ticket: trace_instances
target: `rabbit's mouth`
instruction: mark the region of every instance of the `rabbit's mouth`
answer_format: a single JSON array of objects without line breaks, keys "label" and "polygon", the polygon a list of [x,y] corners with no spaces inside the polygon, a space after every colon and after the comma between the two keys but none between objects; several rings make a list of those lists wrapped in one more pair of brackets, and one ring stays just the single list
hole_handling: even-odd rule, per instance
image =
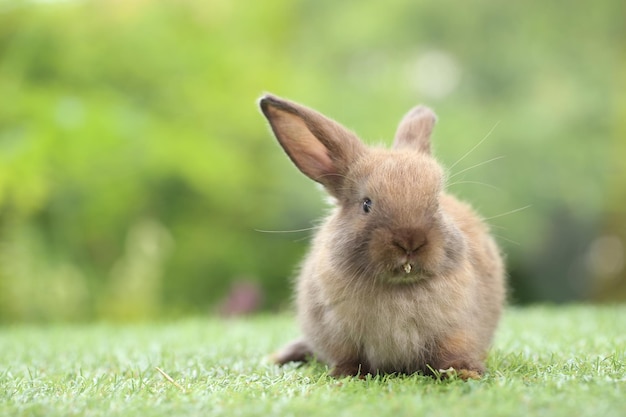
[{"label": "rabbit's mouth", "polygon": [[405,263],[398,266],[394,268],[387,281],[393,284],[404,284],[415,283],[426,279],[431,275],[419,265],[414,264],[416,263],[405,262]]}]

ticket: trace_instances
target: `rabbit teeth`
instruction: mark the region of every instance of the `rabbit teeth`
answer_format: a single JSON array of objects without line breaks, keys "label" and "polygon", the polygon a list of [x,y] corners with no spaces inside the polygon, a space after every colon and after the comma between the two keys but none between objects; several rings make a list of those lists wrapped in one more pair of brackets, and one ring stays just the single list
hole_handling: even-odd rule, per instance
[{"label": "rabbit teeth", "polygon": [[408,274],[410,273],[412,268],[411,264],[407,262],[403,267],[405,272]]}]

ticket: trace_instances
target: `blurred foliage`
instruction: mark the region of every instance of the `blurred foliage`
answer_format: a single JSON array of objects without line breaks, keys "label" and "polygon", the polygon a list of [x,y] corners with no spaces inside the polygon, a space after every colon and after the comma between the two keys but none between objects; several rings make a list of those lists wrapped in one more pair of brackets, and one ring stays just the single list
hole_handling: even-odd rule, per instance
[{"label": "blurred foliage", "polygon": [[441,119],[434,136],[435,153],[450,170],[450,190],[472,202],[492,224],[508,256],[514,301],[626,298],[623,245],[626,240],[625,196],[626,74],[624,2],[613,0],[576,5],[558,0],[513,3],[490,0],[472,0],[460,10],[458,2],[393,0],[382,2],[288,0],[242,1],[143,0],[23,1],[0,0],[0,320],[83,320],[96,318],[129,319],[213,310],[235,282],[250,281],[262,287],[267,309],[288,304],[292,271],[305,250],[309,233],[261,233],[310,227],[323,212],[319,191],[293,168],[275,144],[254,102],[266,90],[308,104],[354,129],[367,141],[389,140],[401,115],[419,101],[432,105]]}]

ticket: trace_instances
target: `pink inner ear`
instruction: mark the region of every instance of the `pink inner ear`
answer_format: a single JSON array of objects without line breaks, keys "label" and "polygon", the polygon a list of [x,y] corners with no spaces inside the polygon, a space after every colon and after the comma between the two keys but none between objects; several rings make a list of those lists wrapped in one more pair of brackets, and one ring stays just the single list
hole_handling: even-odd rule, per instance
[{"label": "pink inner ear", "polygon": [[301,154],[301,165],[300,169],[311,178],[318,181],[324,176],[331,175],[335,173],[334,167],[332,161],[327,152],[326,148],[320,145],[319,147],[311,148]]},{"label": "pink inner ear", "polygon": [[285,138],[279,137],[281,143],[297,167],[306,175],[312,179],[319,182],[325,176],[335,173],[333,162],[328,154],[328,150],[311,134],[308,132],[298,134],[294,132]]},{"label": "pink inner ear", "polygon": [[278,140],[297,167],[306,175],[312,179],[318,181],[327,175],[335,173],[335,168],[333,162],[328,153],[328,149],[313,135],[302,119],[290,113],[272,109],[270,121],[273,127]]}]

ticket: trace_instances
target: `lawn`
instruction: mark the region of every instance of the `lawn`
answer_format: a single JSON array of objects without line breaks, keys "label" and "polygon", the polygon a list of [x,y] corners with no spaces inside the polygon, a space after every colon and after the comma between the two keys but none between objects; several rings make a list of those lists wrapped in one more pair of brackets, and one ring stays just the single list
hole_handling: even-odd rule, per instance
[{"label": "lawn", "polygon": [[626,305],[597,307],[585,306],[510,308],[503,319],[488,362],[489,374],[481,381],[437,380],[421,376],[380,376],[359,380],[352,379],[334,380],[326,375],[327,368],[320,364],[279,368],[266,361],[267,354],[297,335],[297,329],[290,315],[262,316],[232,320],[197,318],[162,323],[29,326],[25,325],[0,327],[0,416],[11,416],[208,416],[409,416],[566,416],[626,416]]}]

